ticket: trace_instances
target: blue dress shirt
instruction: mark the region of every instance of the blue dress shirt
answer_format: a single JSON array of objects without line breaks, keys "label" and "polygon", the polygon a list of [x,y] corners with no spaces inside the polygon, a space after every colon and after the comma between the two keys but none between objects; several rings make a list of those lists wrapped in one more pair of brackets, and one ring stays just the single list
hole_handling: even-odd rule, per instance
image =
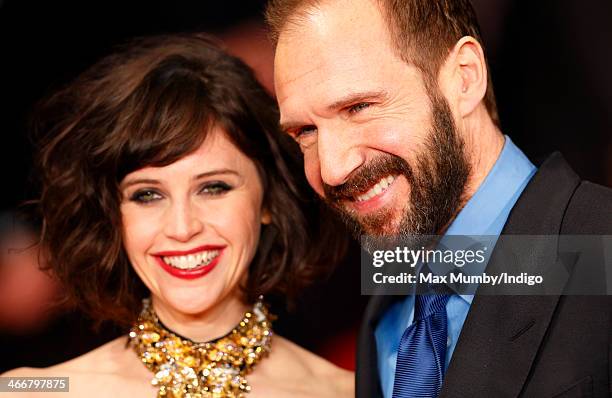
[{"label": "blue dress shirt", "polygon": [[[535,167],[509,137],[505,136],[504,146],[495,164],[476,192],[459,213],[446,232],[446,235],[480,235],[499,236],[506,222],[510,212],[525,187],[535,173]],[[414,311],[414,295],[409,295],[389,308],[378,323],[375,332],[378,356],[378,367],[383,393],[386,398],[392,398],[393,387],[399,342],[404,331],[413,321]],[[449,364],[473,298],[471,295],[458,295],[454,294],[449,300],[446,306],[448,325],[448,334],[445,370]]]}]

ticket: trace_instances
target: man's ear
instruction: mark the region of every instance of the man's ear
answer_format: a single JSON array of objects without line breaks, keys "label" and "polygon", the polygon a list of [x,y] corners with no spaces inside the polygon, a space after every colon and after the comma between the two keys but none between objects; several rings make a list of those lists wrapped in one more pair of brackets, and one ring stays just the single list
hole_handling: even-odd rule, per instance
[{"label": "man's ear", "polygon": [[482,101],[485,95],[487,88],[487,68],[483,50],[479,42],[474,38],[470,36],[463,36],[455,45],[447,58],[439,77],[443,91],[447,93],[448,97],[455,105],[460,117],[465,117],[472,113]]},{"label": "man's ear", "polygon": [[261,216],[261,223],[265,225],[271,224],[272,218],[271,214],[267,208],[263,208]]}]

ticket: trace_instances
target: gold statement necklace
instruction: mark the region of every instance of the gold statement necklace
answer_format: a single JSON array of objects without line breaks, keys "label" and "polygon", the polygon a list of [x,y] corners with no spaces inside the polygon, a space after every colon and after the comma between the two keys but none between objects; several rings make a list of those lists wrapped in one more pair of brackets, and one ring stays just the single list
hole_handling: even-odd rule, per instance
[{"label": "gold statement necklace", "polygon": [[159,320],[151,305],[150,299],[144,299],[143,308],[138,320],[129,333],[129,344],[136,352],[146,367],[154,374],[152,385],[158,387],[157,397],[176,398],[243,398],[251,389],[246,379],[246,375],[251,372],[257,363],[271,352],[272,330],[270,316],[267,308],[260,298],[251,311],[247,312],[237,326],[226,335],[208,342],[198,343],[176,334],[164,327]]}]

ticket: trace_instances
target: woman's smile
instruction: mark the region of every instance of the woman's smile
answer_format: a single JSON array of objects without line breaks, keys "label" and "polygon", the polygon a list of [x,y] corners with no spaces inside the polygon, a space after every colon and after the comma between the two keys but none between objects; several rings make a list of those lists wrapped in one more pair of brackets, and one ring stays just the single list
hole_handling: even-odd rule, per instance
[{"label": "woman's smile", "polygon": [[219,262],[224,249],[226,245],[204,245],[188,251],[165,251],[152,254],[154,258],[164,270],[174,277],[185,279],[193,279],[203,277],[213,270]]}]

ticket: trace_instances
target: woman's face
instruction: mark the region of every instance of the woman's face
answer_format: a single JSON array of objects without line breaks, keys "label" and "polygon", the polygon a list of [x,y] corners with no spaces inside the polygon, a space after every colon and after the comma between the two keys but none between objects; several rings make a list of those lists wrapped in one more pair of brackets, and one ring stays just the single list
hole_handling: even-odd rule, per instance
[{"label": "woman's face", "polygon": [[196,151],[165,167],[146,167],[128,174],[121,183],[122,201],[121,206],[124,246],[133,267],[153,295],[154,302],[168,311],[189,315],[197,315],[239,295],[238,285],[244,276],[257,248],[261,224],[269,221],[262,209],[263,188],[254,163],[227,139],[223,130],[217,127],[208,136],[204,142]]}]

